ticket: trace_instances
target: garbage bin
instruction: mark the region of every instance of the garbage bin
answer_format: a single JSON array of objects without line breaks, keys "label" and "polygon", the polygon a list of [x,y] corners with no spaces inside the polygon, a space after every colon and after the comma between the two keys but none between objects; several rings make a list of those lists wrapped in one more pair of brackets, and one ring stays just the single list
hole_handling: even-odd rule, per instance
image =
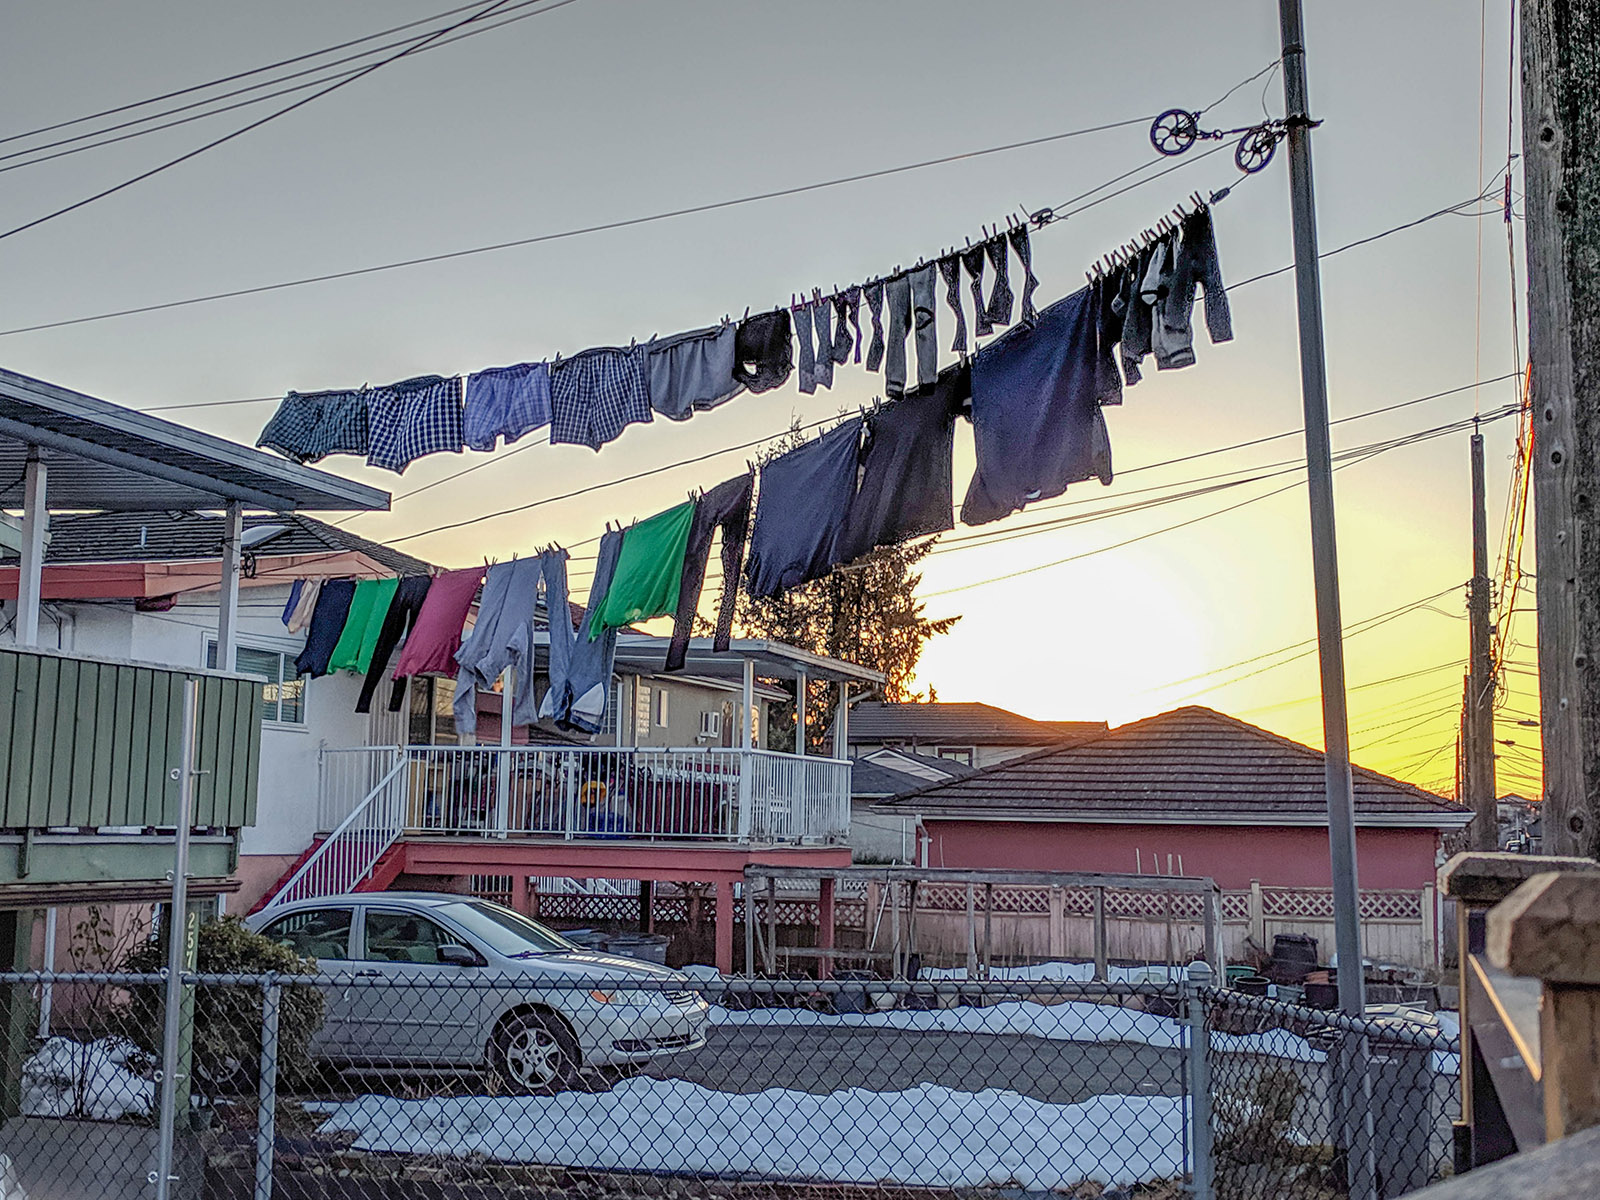
[{"label": "garbage bin", "polygon": [[842,985],[848,984],[861,986],[840,986],[833,996],[833,1006],[836,1014],[853,1014],[868,1011],[869,1005],[866,983],[874,978],[873,972],[864,970],[842,970],[834,972],[834,980]]},{"label": "garbage bin", "polygon": [[665,965],[669,939],[663,935],[621,934],[606,938],[604,949],[610,953],[643,961]]},{"label": "garbage bin", "polygon": [[1382,1033],[1382,1026],[1426,1032],[1425,1023],[1398,1016],[1378,1018],[1379,1030],[1368,1038],[1368,1061],[1373,1110],[1374,1150],[1379,1200],[1390,1200],[1421,1188],[1433,1178],[1435,1165],[1430,1159],[1432,1138],[1438,1117],[1430,1050]]}]

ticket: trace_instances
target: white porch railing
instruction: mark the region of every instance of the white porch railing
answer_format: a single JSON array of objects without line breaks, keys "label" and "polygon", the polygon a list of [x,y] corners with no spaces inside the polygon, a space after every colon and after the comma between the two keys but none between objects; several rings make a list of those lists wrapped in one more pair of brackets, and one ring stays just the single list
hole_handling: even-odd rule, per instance
[{"label": "white porch railing", "polygon": [[[406,802],[406,758],[396,747],[374,748],[372,758],[376,781],[366,796],[331,830],[326,838],[269,901],[266,908],[300,899],[351,892],[370,875],[382,856],[402,833]],[[388,770],[379,772],[385,763]]]},{"label": "white porch railing", "polygon": [[404,768],[391,790],[402,797],[396,817],[403,833],[591,839],[798,844],[842,843],[849,830],[850,765],[848,761],[733,748],[666,749],[638,747],[518,746],[412,746],[323,751],[319,815],[323,830],[333,829],[370,800],[374,786],[399,760]]}]

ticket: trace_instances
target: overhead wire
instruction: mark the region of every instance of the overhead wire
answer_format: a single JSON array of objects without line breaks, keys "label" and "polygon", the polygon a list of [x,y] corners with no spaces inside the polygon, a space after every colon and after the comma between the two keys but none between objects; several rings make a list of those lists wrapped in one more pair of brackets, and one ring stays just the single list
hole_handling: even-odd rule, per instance
[{"label": "overhead wire", "polygon": [[[202,145],[83,198],[0,232],[0,240],[4,240],[81,209],[182,164],[296,111],[389,65],[420,51],[433,42],[464,26],[486,18],[505,6],[511,0],[492,0],[477,12],[390,56],[337,80],[326,87]],[[577,0],[551,0],[547,7],[551,9],[567,6]]]}]

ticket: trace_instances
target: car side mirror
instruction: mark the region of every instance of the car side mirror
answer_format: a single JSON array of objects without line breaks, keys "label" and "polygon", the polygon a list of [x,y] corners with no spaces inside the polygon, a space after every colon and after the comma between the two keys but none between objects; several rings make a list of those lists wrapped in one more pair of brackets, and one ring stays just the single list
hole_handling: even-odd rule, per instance
[{"label": "car side mirror", "polygon": [[483,961],[477,953],[467,946],[456,944],[446,944],[439,947],[437,951],[439,963],[467,967],[475,967],[483,965]]}]

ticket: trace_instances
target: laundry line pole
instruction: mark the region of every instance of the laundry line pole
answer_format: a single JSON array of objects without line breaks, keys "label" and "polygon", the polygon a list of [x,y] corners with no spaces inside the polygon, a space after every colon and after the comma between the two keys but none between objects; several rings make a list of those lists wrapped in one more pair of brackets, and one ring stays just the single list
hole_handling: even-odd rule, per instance
[{"label": "laundry line pole", "polygon": [[1300,356],[1325,753],[1325,778],[1340,1008],[1348,1015],[1361,1017],[1365,1006],[1359,923],[1359,901],[1342,623],[1337,556],[1325,351],[1313,179],[1301,0],[1279,0],[1286,119],[1287,125]]}]

